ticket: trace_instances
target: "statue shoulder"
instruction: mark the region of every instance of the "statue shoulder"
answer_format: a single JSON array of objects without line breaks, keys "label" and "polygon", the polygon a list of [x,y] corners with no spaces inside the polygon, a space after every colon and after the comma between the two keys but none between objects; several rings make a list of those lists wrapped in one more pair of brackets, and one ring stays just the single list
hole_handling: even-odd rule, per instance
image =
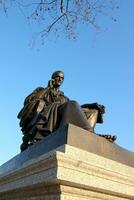
[{"label": "statue shoulder", "polygon": [[36,99],[37,97],[38,99],[38,97],[41,92],[46,92],[44,91],[48,89],[47,88],[39,87],[38,87],[34,90],[33,91],[33,92],[26,97],[24,101],[24,105],[25,105],[30,102]]},{"label": "statue shoulder", "polygon": [[64,92],[63,92],[59,90],[60,95],[64,96]]},{"label": "statue shoulder", "polygon": [[44,89],[46,88],[40,87],[38,87],[30,94],[35,93],[45,90]]},{"label": "statue shoulder", "polygon": [[60,96],[67,100],[68,102],[69,100],[69,98],[63,94],[65,93],[61,91],[58,92],[60,92]]}]

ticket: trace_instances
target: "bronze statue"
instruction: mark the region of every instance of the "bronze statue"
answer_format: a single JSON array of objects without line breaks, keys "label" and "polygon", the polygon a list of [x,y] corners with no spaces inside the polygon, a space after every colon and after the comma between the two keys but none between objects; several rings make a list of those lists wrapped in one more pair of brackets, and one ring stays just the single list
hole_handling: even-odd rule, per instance
[{"label": "bronze statue", "polygon": [[[20,112],[19,111],[18,117],[20,120],[20,125],[22,129],[23,135],[23,142],[21,146],[21,152],[28,148],[29,145],[32,145],[53,132],[63,125],[70,123],[94,133],[94,128],[97,123],[103,123],[103,115],[105,111],[105,107],[97,103],[89,104],[85,104],[81,106],[75,101],[70,100],[68,97],[64,96],[64,93],[61,91],[59,89],[64,80],[64,73],[61,71],[57,71],[52,74],[51,80],[49,80],[47,88],[39,87],[36,89],[28,96],[26,98],[24,102],[24,106]],[[99,135],[113,142],[116,139],[115,136],[107,135]]]}]

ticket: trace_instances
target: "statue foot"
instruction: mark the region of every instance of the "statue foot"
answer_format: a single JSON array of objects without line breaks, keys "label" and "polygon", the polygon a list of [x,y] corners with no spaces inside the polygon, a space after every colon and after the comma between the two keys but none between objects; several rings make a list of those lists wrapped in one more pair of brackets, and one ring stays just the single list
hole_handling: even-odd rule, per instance
[{"label": "statue foot", "polygon": [[98,136],[103,137],[109,141],[112,142],[116,142],[114,141],[118,138],[117,137],[116,135],[112,135],[102,134],[97,134]]}]

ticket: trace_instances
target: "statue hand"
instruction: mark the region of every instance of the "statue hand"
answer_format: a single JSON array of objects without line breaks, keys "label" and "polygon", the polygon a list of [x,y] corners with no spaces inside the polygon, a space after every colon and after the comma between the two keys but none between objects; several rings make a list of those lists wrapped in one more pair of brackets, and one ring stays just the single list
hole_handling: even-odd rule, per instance
[{"label": "statue hand", "polygon": [[97,106],[99,111],[101,112],[99,113],[103,113],[101,114],[105,113],[105,106],[104,106],[100,104],[96,103],[96,107]]}]

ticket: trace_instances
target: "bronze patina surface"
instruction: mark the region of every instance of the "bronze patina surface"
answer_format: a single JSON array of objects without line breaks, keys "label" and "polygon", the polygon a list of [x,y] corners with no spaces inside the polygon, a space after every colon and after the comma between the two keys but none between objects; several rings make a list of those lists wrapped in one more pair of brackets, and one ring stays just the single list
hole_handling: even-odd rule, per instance
[{"label": "bronze patina surface", "polygon": [[[57,71],[52,74],[51,78],[48,82],[47,88],[41,87],[36,88],[31,94],[27,96],[24,102],[24,105],[21,111],[19,112],[18,117],[20,120],[20,124],[23,134],[23,142],[21,146],[21,151],[23,151],[31,145],[33,145],[59,128],[65,125],[70,123],[89,131],[93,133],[96,123],[103,123],[103,115],[105,111],[105,107],[97,103],[85,104],[81,106],[75,101],[70,100],[69,98],[65,96],[63,92],[59,90],[60,87],[64,80],[64,73],[61,71]],[[110,141],[114,141],[116,137],[109,135],[102,135]]]},{"label": "bronze patina surface", "polygon": [[[20,120],[20,124],[23,135],[23,142],[21,146],[21,151],[23,151],[31,145],[33,145],[59,128],[65,125],[70,123],[89,131],[93,133],[96,123],[103,123],[103,115],[105,112],[105,107],[97,103],[85,104],[81,106],[75,101],[70,100],[69,98],[65,96],[63,92],[59,90],[60,87],[64,80],[64,73],[61,71],[57,71],[52,74],[51,78],[48,82],[47,88],[41,87],[36,88],[31,94],[27,96],[24,102],[24,105],[20,112],[19,111],[18,117]],[[99,135],[104,137],[113,142],[116,139],[115,136],[107,135]]]}]

